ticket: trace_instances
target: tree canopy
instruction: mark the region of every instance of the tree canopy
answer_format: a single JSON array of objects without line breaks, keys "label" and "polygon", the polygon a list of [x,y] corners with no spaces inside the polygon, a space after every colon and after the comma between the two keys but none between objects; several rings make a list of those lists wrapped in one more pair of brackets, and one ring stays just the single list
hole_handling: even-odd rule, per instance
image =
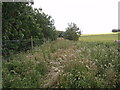
[{"label": "tree canopy", "polygon": [[74,40],[78,40],[81,34],[81,30],[80,32],[79,27],[76,27],[78,26],[74,23],[68,23],[68,27],[67,27],[65,32],[64,33],[64,37],[65,39]]},{"label": "tree canopy", "polygon": [[[3,50],[3,54],[6,54],[6,52],[10,51],[11,53],[11,49],[13,51],[17,51],[28,48],[30,47],[29,40],[32,36],[34,40],[35,39],[39,39],[40,40],[36,42],[41,42],[38,44],[42,44],[44,41],[45,40],[55,40],[57,38],[56,34],[56,30],[54,25],[54,21],[51,16],[43,12],[41,8],[37,9],[38,8],[32,8],[32,4],[34,3],[18,2],[3,2],[2,5],[2,32]],[[19,40],[18,42],[14,40]]]}]

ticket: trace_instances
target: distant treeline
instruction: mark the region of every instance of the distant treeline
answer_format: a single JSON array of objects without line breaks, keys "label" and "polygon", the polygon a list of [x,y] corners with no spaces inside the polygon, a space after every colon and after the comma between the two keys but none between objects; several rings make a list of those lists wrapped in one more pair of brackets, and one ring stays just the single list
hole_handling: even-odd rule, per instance
[{"label": "distant treeline", "polygon": [[113,29],[112,32],[120,32],[120,29]]}]

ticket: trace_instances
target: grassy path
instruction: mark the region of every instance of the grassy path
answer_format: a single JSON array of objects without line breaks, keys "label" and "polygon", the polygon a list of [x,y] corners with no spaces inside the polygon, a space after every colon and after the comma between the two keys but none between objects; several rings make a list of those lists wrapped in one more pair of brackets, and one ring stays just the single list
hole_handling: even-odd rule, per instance
[{"label": "grassy path", "polygon": [[74,58],[73,55],[74,57],[76,53],[75,48],[77,47],[71,46],[70,48],[66,49],[60,49],[56,51],[56,52],[51,55],[53,60],[50,60],[49,64],[48,68],[49,66],[49,72],[44,80],[43,84],[43,88],[55,87],[54,86],[56,83],[57,85],[57,82],[60,74],[61,75],[63,71],[64,73],[64,68],[67,63],[71,60],[71,57],[73,59]]}]

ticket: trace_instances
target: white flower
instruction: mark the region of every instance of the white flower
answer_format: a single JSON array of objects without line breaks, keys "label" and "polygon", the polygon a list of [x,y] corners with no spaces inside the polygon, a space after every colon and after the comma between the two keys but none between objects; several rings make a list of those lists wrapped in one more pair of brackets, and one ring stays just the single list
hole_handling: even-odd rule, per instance
[{"label": "white flower", "polygon": [[90,69],[88,65],[85,66],[89,69]]},{"label": "white flower", "polygon": [[63,55],[66,57],[68,55]]}]

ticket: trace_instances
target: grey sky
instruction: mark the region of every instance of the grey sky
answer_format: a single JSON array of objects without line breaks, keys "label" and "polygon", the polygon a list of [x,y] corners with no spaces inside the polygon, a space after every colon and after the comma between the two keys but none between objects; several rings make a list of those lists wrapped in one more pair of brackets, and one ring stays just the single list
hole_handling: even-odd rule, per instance
[{"label": "grey sky", "polygon": [[82,29],[84,35],[85,34],[103,33],[111,33],[112,29],[117,28],[118,28],[118,1],[120,0],[34,0],[34,7],[38,8],[42,8],[45,13],[52,16],[52,17],[55,21],[55,25],[57,30],[65,31],[65,29],[68,25],[67,24],[71,22],[72,22],[76,23],[79,28]]}]

